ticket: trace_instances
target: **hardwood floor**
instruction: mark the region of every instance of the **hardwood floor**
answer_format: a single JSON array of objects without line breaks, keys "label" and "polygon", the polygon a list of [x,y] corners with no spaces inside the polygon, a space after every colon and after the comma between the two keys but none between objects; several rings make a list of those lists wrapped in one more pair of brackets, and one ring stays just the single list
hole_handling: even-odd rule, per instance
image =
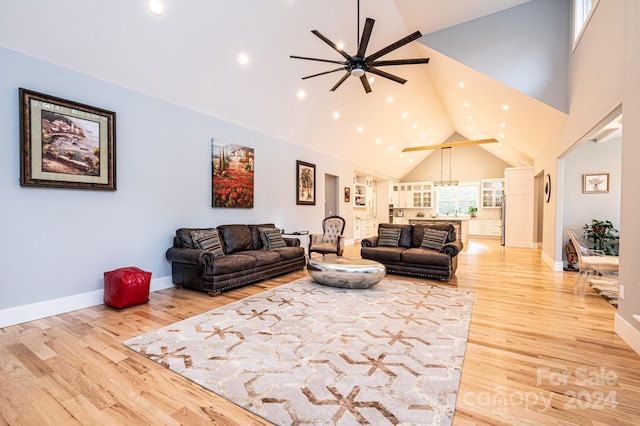
[{"label": "hardwood floor", "polygon": [[[631,350],[613,331],[613,319],[616,309],[589,288],[583,298],[573,294],[574,273],[552,271],[540,260],[540,250],[501,247],[496,239],[471,240],[459,258],[458,272],[448,283],[407,278],[412,281],[475,290],[475,300],[454,421],[454,425],[640,425],[640,356]],[[122,346],[124,340],[304,276],[306,270],[212,297],[186,289],[169,289],[152,293],[150,303],[120,311],[100,306],[0,329],[0,425],[102,425],[127,424],[190,425],[207,424],[230,425],[266,425],[265,421]],[[359,247],[353,246],[345,249],[345,256],[359,257]]]}]

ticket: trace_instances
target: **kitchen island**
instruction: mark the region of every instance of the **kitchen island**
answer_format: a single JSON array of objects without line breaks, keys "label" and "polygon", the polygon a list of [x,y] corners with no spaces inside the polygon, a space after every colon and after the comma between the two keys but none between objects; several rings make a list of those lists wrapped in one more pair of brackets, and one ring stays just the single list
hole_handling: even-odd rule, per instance
[{"label": "kitchen island", "polygon": [[468,218],[464,217],[439,217],[435,218],[427,217],[419,217],[407,219],[409,224],[419,224],[427,226],[437,224],[449,224],[453,225],[456,231],[457,239],[464,243],[468,242]]}]

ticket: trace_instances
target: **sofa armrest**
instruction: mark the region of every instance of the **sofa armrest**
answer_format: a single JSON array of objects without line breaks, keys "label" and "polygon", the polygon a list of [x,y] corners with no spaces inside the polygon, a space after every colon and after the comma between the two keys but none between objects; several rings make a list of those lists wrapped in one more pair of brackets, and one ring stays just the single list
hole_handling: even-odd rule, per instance
[{"label": "sofa armrest", "polygon": [[463,248],[463,244],[460,240],[456,240],[445,244],[439,251],[441,253],[447,254],[448,255],[452,258],[456,256]]},{"label": "sofa armrest", "polygon": [[365,238],[361,240],[361,247],[377,247],[378,245],[379,236],[373,236],[375,237]]},{"label": "sofa armrest", "polygon": [[214,257],[212,252],[203,250],[184,248],[170,247],[165,254],[168,261],[196,265],[205,265],[212,262]]},{"label": "sofa armrest", "polygon": [[283,238],[285,242],[288,247],[299,247],[300,245],[300,239],[298,238],[293,238],[283,237]]}]

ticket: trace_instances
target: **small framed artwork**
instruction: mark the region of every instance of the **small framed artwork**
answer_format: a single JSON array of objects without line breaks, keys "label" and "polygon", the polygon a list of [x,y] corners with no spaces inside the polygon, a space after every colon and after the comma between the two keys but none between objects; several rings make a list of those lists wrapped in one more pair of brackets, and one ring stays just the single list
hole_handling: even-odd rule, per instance
[{"label": "small framed artwork", "polygon": [[105,190],[116,191],[115,122],[115,112],[109,111],[20,88],[20,186]]},{"label": "small framed artwork", "polygon": [[315,186],[315,165],[297,160],[296,165],[296,205],[316,205],[315,199],[316,195]]},{"label": "small framed artwork", "polygon": [[350,196],[351,188],[349,187],[345,187],[344,190],[344,201],[345,203],[349,203],[350,201]]},{"label": "small framed artwork", "polygon": [[609,192],[609,173],[600,173],[596,174],[583,174],[583,193],[604,193]]}]

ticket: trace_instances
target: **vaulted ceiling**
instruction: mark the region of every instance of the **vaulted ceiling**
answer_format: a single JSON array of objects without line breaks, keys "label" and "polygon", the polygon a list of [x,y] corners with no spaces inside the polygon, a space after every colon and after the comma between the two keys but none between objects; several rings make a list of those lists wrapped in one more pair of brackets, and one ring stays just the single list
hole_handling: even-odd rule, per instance
[{"label": "vaulted ceiling", "polygon": [[[455,133],[469,139],[497,138],[499,143],[481,146],[513,166],[528,165],[566,117],[560,106],[508,78],[528,73],[510,62],[513,53],[496,51],[497,42],[459,47],[442,41],[475,39],[473,31],[466,35],[463,28],[485,28],[485,33],[492,33],[510,10],[517,17],[530,15],[524,8],[545,0],[361,0],[361,30],[366,16],[376,20],[367,52],[374,52],[418,29],[426,36],[387,55],[383,59],[430,57],[430,64],[387,67],[383,70],[409,80],[403,85],[376,76],[367,95],[357,78],[350,78],[334,92],[328,91],[344,73],[338,72],[305,80],[300,78],[337,67],[331,64],[292,59],[288,55],[296,55],[341,60],[341,56],[310,32],[316,29],[331,40],[344,43],[344,51],[355,55],[357,43],[357,0],[236,0],[223,2],[208,0],[163,0],[165,11],[160,17],[150,14],[146,0],[113,0],[102,2],[79,0],[58,0],[50,3],[37,0],[0,0],[0,46],[50,62],[186,108],[214,116],[313,150],[351,161],[357,169],[382,177],[401,179],[433,151],[402,153],[404,147],[442,143]],[[248,64],[238,63],[240,53],[248,56]],[[475,59],[484,49],[493,56]],[[513,72],[499,73],[514,65]]]}]

